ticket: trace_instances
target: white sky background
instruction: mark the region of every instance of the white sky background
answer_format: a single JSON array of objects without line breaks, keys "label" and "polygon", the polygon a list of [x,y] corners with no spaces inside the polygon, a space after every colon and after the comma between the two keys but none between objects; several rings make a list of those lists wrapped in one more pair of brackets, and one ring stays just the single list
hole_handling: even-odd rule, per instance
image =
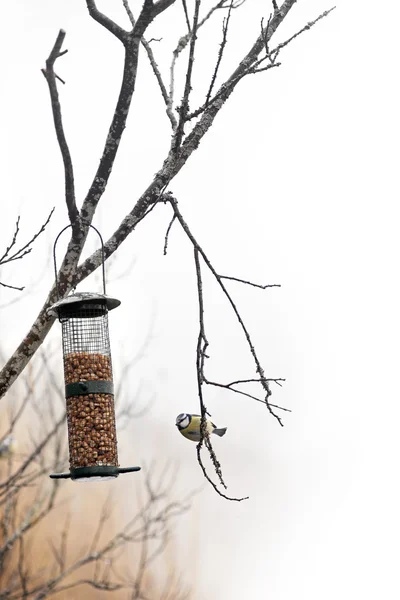
[{"label": "white sky background", "polygon": [[[207,487],[186,520],[188,539],[182,541],[181,560],[201,598],[232,600],[269,597],[274,600],[399,597],[397,546],[400,533],[398,469],[398,400],[399,319],[397,166],[398,114],[398,8],[366,2],[340,3],[335,12],[283,52],[281,68],[243,81],[190,161],[170,187],[179,200],[183,214],[219,272],[265,283],[281,283],[283,288],[260,291],[231,283],[230,289],[244,315],[270,377],[287,377],[284,388],[274,390],[273,401],[291,408],[282,430],[261,405],[211,389],[205,401],[217,424],[229,427],[226,437],[215,442],[231,494],[252,496],[245,504],[227,503]],[[61,27],[66,29],[68,54],[57,62],[57,71],[68,83],[60,88],[65,127],[74,161],[79,203],[91,181],[99,159],[120,82],[123,50],[112,36],[88,17],[84,2],[15,0],[2,8],[0,47],[2,59],[2,91],[0,106],[2,185],[1,248],[7,245],[18,213],[22,215],[21,234],[25,239],[41,225],[53,205],[57,209],[50,226],[29,257],[1,272],[2,281],[28,286],[25,300],[1,311],[2,344],[10,353],[28,330],[52,283],[50,244],[67,220],[63,194],[63,171],[52,123],[47,86],[40,71]],[[174,224],[167,258],[161,255],[170,213],[161,207],[145,220],[117,253],[108,291],[124,302],[110,317],[116,377],[124,362],[138,350],[153,321],[151,342],[127,388],[134,392],[140,380],[143,400],[155,397],[150,414],[133,425],[137,448],[120,443],[121,465],[167,458],[180,462],[179,487],[184,491],[202,483],[193,447],[176,433],[173,423],[178,412],[198,410],[194,367],[197,311],[192,249]],[[169,142],[168,122],[148,66],[141,66],[127,129],[112,176],[94,223],[107,239],[162,164]],[[240,331],[213,282],[205,282],[207,334],[211,342],[209,373],[226,381],[254,374]],[[259,30],[260,16],[268,17],[268,3],[249,0],[234,21],[223,72],[227,76]],[[279,40],[332,5],[328,1],[299,0],[286,21]],[[195,62],[195,73],[205,85],[220,39],[212,29],[198,43],[206,59]],[[165,36],[168,49],[185,30],[172,8],[150,30],[153,37]],[[103,1],[98,7],[125,20],[117,2]],[[158,62],[167,69],[170,55],[155,44]],[[0,288],[1,306],[19,294]],[[184,553],[196,546],[197,557],[189,567]],[[129,277],[111,281],[134,260]],[[138,474],[123,484],[135,488]]]}]

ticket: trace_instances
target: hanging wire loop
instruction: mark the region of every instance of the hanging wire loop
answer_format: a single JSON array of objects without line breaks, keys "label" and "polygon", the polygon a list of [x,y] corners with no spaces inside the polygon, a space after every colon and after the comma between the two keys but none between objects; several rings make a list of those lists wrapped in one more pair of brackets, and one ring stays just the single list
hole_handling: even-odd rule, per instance
[{"label": "hanging wire loop", "polygon": [[[59,289],[59,283],[57,267],[56,262],[56,246],[59,239],[63,232],[72,227],[70,223],[60,231],[55,240],[53,247],[53,257],[55,277],[56,286],[57,300],[61,299],[60,298]],[[102,267],[103,289],[103,294],[106,295],[105,267],[105,257],[104,244],[102,236],[98,229],[89,223],[89,227],[95,230],[99,237],[101,242],[102,260]]]}]

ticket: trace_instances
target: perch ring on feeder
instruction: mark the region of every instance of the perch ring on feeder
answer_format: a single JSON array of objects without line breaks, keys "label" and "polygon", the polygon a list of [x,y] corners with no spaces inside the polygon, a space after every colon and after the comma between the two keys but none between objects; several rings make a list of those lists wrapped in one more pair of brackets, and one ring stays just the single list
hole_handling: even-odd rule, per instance
[{"label": "perch ring on feeder", "polygon": [[[104,261],[104,246],[100,232],[94,227],[90,225],[99,235],[102,247],[103,294],[87,292],[75,293],[58,301],[47,310],[48,314],[57,317],[62,326],[62,332],[65,390],[69,448],[70,473],[51,474],[50,478],[69,478],[83,481],[115,478],[121,473],[139,471],[140,467],[119,468],[118,461],[112,366],[108,324],[108,312],[121,304],[119,300],[106,296]],[[62,230],[55,240],[53,251],[56,287],[58,295],[58,279],[55,249],[59,237],[70,225]]]}]

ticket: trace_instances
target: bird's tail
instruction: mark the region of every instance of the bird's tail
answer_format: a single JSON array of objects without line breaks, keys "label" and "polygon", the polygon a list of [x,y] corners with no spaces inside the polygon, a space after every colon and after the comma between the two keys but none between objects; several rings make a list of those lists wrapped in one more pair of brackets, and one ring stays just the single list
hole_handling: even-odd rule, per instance
[{"label": "bird's tail", "polygon": [[226,433],[227,429],[226,427],[224,428],[215,428],[212,433],[216,434],[221,437]]}]

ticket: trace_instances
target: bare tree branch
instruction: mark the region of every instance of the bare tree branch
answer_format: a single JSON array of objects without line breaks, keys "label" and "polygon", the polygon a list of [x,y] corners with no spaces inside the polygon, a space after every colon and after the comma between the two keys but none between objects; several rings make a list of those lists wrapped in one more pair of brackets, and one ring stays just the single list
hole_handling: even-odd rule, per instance
[{"label": "bare tree branch", "polygon": [[127,38],[127,32],[108,17],[99,11],[96,5],[95,0],[86,0],[86,3],[90,16],[109,31],[115,36],[122,42],[125,43]]},{"label": "bare tree branch", "polygon": [[197,284],[199,312],[199,331],[196,352],[196,362],[197,384],[201,415],[201,424],[200,428],[201,434],[201,439],[197,446],[197,459],[205,477],[209,482],[218,494],[226,499],[239,502],[248,498],[242,498],[230,497],[220,491],[218,487],[212,480],[208,474],[201,457],[201,452],[202,444],[204,443],[208,451],[216,473],[222,486],[226,489],[227,487],[224,481],[221,467],[211,443],[210,437],[207,431],[206,423],[208,412],[204,403],[202,386],[204,382],[203,371],[204,373],[204,360],[206,356],[206,351],[209,344],[205,333],[204,316],[203,289],[198,247],[194,245],[194,254]]},{"label": "bare tree branch", "polygon": [[52,50],[46,62],[46,68],[42,72],[48,84],[50,94],[53,117],[56,134],[64,165],[65,189],[65,196],[70,224],[74,225],[78,217],[78,210],[76,204],[73,165],[63,126],[60,103],[59,98],[56,81],[56,75],[54,71],[54,67],[56,60],[68,51],[60,52],[65,38],[66,33],[62,28],[59,32]]},{"label": "bare tree branch", "polygon": [[[88,226],[91,222],[100,199],[107,185],[126,123],[136,78],[138,54],[138,47],[140,40],[134,37],[138,22],[129,37],[122,35],[125,49],[125,62],[123,78],[119,96],[107,139],[97,172],[83,204],[80,214],[80,221],[85,225],[81,228],[74,230],[67,251],[60,269],[58,290],[53,286],[45,303],[26,337],[0,372],[0,399],[24,368],[45,338],[54,321],[47,313],[47,308],[57,300],[59,294],[63,297],[76,285],[75,278],[76,267],[86,239]],[[154,16],[172,4],[172,0],[159,0],[146,17],[144,6],[141,14],[139,31],[144,31]],[[98,11],[94,1],[87,0],[89,11],[93,17],[104,26],[109,29],[111,25]],[[148,209],[148,205],[140,216],[140,221]],[[116,28],[113,32],[118,37]]]},{"label": "bare tree branch", "polygon": [[[188,33],[183,36],[179,39],[178,43],[173,52],[173,58],[170,69],[170,101],[171,105],[173,104],[174,86],[174,81],[175,77],[174,75],[176,62],[178,58],[181,53],[186,47],[190,40],[192,35],[192,31],[189,24],[189,29]],[[212,16],[216,11],[220,9],[227,8],[227,4],[229,0],[219,0],[206,14],[203,18],[199,20],[197,30],[199,30]],[[234,4],[233,8],[238,8],[243,2],[238,2]]]},{"label": "bare tree branch", "polygon": [[150,24],[157,16],[163,12],[173,4],[176,0],[160,0],[154,4],[153,0],[145,0],[140,14],[133,29],[132,34],[132,38],[140,41],[145,32],[145,31]]},{"label": "bare tree branch", "polygon": [[[198,144],[204,133],[204,129],[207,131],[212,124],[216,115],[230,96],[241,79],[247,75],[257,72],[256,67],[268,57],[258,59],[259,55],[266,46],[290,10],[297,0],[285,0],[279,10],[268,20],[268,24],[266,28],[262,30],[258,38],[249,51],[229,78],[220,86],[219,90],[209,102],[208,107],[204,104],[192,113],[187,115],[187,120],[190,120],[202,114],[202,118],[198,121],[192,131],[187,137],[183,145],[191,146],[193,143]],[[280,66],[280,63],[273,62],[268,65],[269,66],[259,70],[268,70],[272,68]],[[321,15],[315,20],[315,23],[328,14],[335,8],[332,8]],[[308,29],[314,24],[314,22],[310,22]],[[275,53],[275,60],[278,54],[279,53]],[[300,32],[294,36],[297,37]]]},{"label": "bare tree branch", "polygon": [[128,0],[122,0],[123,5],[127,14],[133,29],[135,25],[135,20],[132,12],[130,8]]},{"label": "bare tree branch", "polygon": [[[147,54],[151,66],[154,74],[156,78],[166,107],[166,112],[169,119],[171,123],[172,129],[175,130],[177,123],[175,116],[170,108],[169,101],[169,96],[165,85],[159,68],[154,56],[150,43],[151,40],[147,41],[143,37],[141,42]],[[133,15],[129,5],[128,0],[122,0],[123,4],[133,28],[135,27],[136,22]]]},{"label": "bare tree branch", "polygon": [[[167,9],[176,0],[160,0],[155,4],[150,0],[145,0],[142,10],[130,34],[126,32],[120,38],[115,31],[111,31],[123,42],[125,49],[124,73],[119,96],[110,127],[98,169],[83,204],[81,211],[81,216],[85,222],[91,223],[96,207],[106,188],[113,166],[126,123],[135,86],[139,51],[139,44],[146,29],[153,19],[160,13]],[[89,11],[94,18],[109,30],[114,29],[110,23],[110,19],[104,20],[97,9],[93,0],[87,0]]]},{"label": "bare tree branch", "polygon": [[197,37],[199,14],[201,0],[195,0],[195,5],[193,23],[191,30],[190,45],[184,92],[181,104],[178,110],[179,114],[179,119],[175,135],[175,138],[172,145],[176,153],[181,144],[184,133],[184,127],[187,115],[189,112],[189,98],[192,87],[192,76],[194,60],[194,54]]},{"label": "bare tree branch", "polygon": [[[172,4],[172,0],[160,0],[155,4],[150,0],[145,0],[141,12],[131,33],[115,27],[99,12],[93,0],[86,0],[90,15],[123,41],[125,49],[125,62],[122,86],[99,167],[84,201],[79,220],[80,226],[79,231],[73,232],[68,248],[60,269],[59,288],[60,297],[64,297],[71,289],[96,269],[101,264],[101,253],[94,253],[78,267],[78,263],[87,234],[87,228],[91,221],[108,182],[125,125],[135,84],[139,44],[147,27],[156,16]],[[188,109],[188,95],[184,96],[183,110],[180,114],[184,117],[178,138],[182,137],[178,148],[175,140],[162,166],[148,187],[136,202],[131,211],[124,219],[105,245],[105,254],[108,259],[139,223],[154,207],[156,203],[162,200],[162,195],[167,186],[185,164],[213,123],[216,116],[239,82],[253,68],[265,46],[265,36],[261,34],[231,75],[221,86],[206,108],[202,112],[190,133],[183,139],[183,126],[190,116]],[[38,316],[35,320],[29,332],[0,373],[0,397],[3,396],[34,354],[45,338],[54,320],[47,315],[47,308],[59,297],[53,287]],[[270,20],[266,37],[268,42],[283,21],[296,0],[285,0]],[[190,88],[191,77],[185,78]],[[201,21],[197,18],[197,28]],[[192,37],[196,33],[192,27]]]},{"label": "bare tree branch", "polygon": [[[98,204],[106,188],[114,163],[125,127],[134,90],[136,78],[139,48],[138,48],[140,40],[135,39],[132,34],[126,33],[119,35],[112,31],[123,42],[125,51],[123,76],[119,95],[105,144],[97,171],[82,206],[81,213],[81,218],[87,223],[91,223]],[[87,0],[89,11],[93,18],[110,30],[109,18],[105,24],[104,20],[99,18],[98,12],[90,11],[89,5],[94,5],[93,0]]]},{"label": "bare tree branch", "polygon": [[281,418],[274,411],[269,401],[271,393],[269,385],[270,380],[266,378],[265,373],[257,354],[249,332],[241,316],[239,311],[230,294],[224,284],[221,277],[217,272],[202,248],[194,237],[182,215],[179,210],[177,200],[169,193],[169,200],[173,210],[182,228],[191,242],[194,248],[197,249],[208,268],[211,272],[218,283],[229,303],[241,327],[256,367],[256,371],[260,379],[260,383],[264,390],[265,394],[264,402],[270,412],[277,420],[282,427],[283,424]]}]

